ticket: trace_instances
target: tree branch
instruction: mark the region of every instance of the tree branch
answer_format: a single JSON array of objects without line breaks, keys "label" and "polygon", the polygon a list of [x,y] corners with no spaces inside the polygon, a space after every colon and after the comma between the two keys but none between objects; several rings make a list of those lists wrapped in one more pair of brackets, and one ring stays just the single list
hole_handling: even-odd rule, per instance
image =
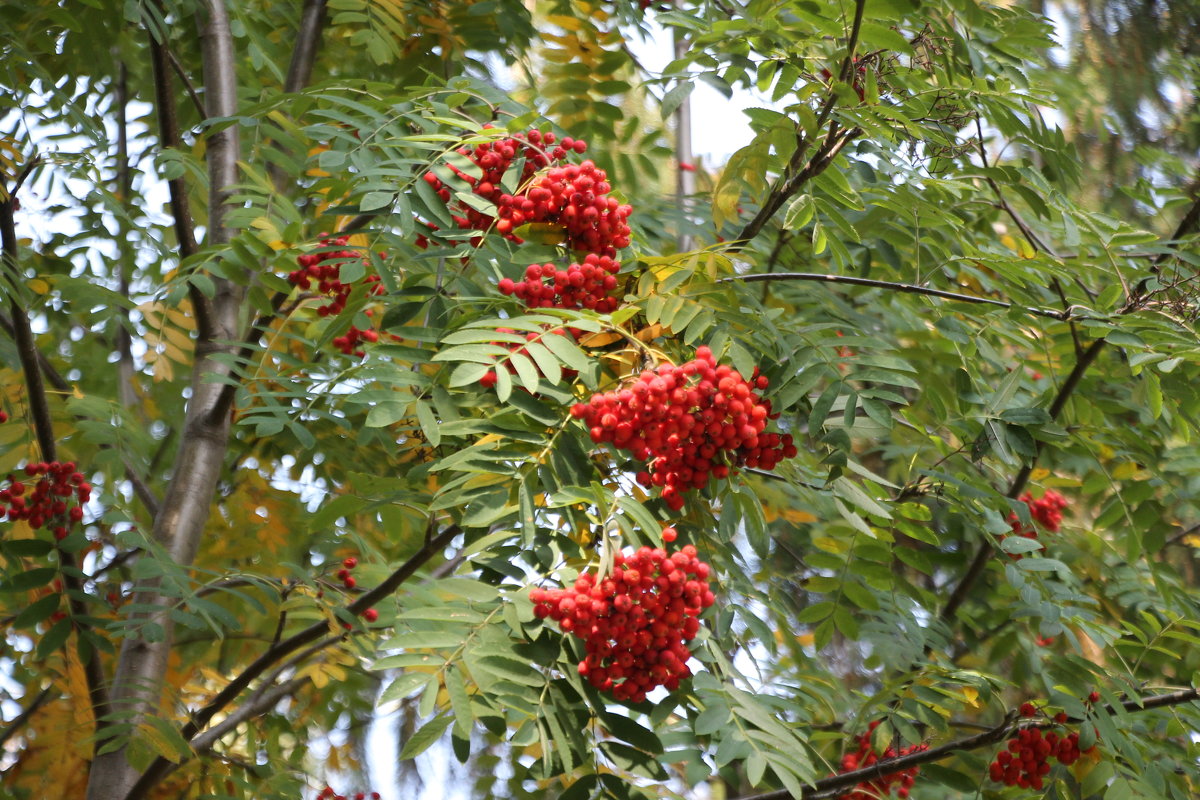
[{"label": "tree branch", "polygon": [[[953,589],[939,615],[941,621],[948,622],[954,618],[973,586],[985,569],[994,551],[991,541],[983,541],[967,571]],[[1097,339],[1083,352],[1057,394],[1048,412],[1052,420],[1056,420],[1081,381],[1084,374],[1105,346],[1106,339]],[[1022,467],[1010,484],[1005,496],[1015,500],[1024,489],[1037,461],[1041,448],[1038,442],[1034,457]]]},{"label": "tree branch", "polygon": [[[164,150],[182,150],[174,94],[172,90],[169,72],[169,62],[164,44],[159,44],[151,30],[149,35],[160,143]],[[181,176],[167,180],[174,229],[181,261],[195,255],[199,249],[195,237],[194,226],[186,184]],[[189,285],[189,294],[197,322],[197,331],[201,338],[209,338],[212,334],[212,311],[210,301],[194,285]]]},{"label": "tree branch", "polygon": [[[211,301],[190,285],[198,331],[181,443],[175,457],[171,479],[151,533],[169,559],[185,568],[194,562],[210,514],[217,482],[227,459],[230,416],[212,416],[222,385],[212,380],[209,373],[224,374],[228,369],[215,357],[229,352],[239,330],[245,288],[228,279],[214,277],[215,293]],[[157,581],[146,581],[130,606],[129,617],[147,630],[154,624],[161,632],[152,640],[137,634],[123,638],[113,681],[113,706],[134,727],[159,712],[161,686],[168,669],[173,640],[172,603],[157,592]],[[237,115],[236,60],[225,0],[206,0],[199,18],[207,117],[229,118]],[[233,237],[225,222],[237,174],[239,143],[237,126],[231,124],[218,130],[210,129],[205,141],[209,184],[207,243],[221,247]],[[145,777],[129,760],[126,740],[113,748],[108,740],[97,739],[108,750],[94,759],[88,781],[87,800],[110,800],[139,794],[137,788]],[[151,35],[163,144],[178,143],[165,53]],[[182,247],[195,248],[182,182],[172,187],[172,203]]]},{"label": "tree branch", "polygon": [[301,91],[309,82],[320,42],[324,21],[324,13],[327,0],[305,0],[295,45],[284,84],[284,92],[293,93]]},{"label": "tree branch", "polygon": [[[868,767],[828,777],[817,781],[805,790],[797,800],[817,800],[839,794],[861,782],[877,780],[888,774],[940,760],[956,752],[979,749],[1009,738],[1021,729],[1054,727],[1056,723],[1049,721],[1032,722],[1026,719],[1014,719],[1010,717],[999,724],[978,734],[953,741],[930,749],[891,759],[881,760]],[[1133,713],[1198,701],[1200,697],[1200,689],[1193,688],[1136,700],[1125,700],[1120,706],[1127,712]],[[785,789],[741,797],[736,800],[786,800],[795,796]],[[1115,710],[1110,704],[1102,709],[1111,715]],[[1075,724],[1083,720],[1071,719]]]},{"label": "tree branch", "polygon": [[310,678],[304,677],[291,680],[264,692],[251,701],[243,705],[228,715],[218,724],[192,739],[190,744],[197,753],[202,753],[212,748],[221,738],[244,722],[265,712],[285,697],[294,694],[310,682]]},{"label": "tree branch", "polygon": [[1059,311],[1016,306],[1010,302],[988,298],[946,291],[922,286],[849,276],[817,273],[759,273],[733,276],[719,279],[719,283],[738,282],[782,281],[786,280],[837,283],[873,287],[899,292],[932,296],[962,302],[993,305],[1004,308],[1017,308],[1029,314],[1061,320],[1069,319],[1069,311]]},{"label": "tree branch", "polygon": [[39,708],[52,698],[55,693],[52,687],[46,687],[10,722],[0,732],[0,751],[3,751],[5,743],[25,725],[26,725]]},{"label": "tree branch", "polygon": [[[214,716],[235,700],[250,683],[288,655],[317,640],[329,631],[329,625],[324,620],[316,622],[269,648],[231,680],[211,701],[193,715],[180,731],[183,738],[190,741],[200,733]],[[431,558],[447,546],[462,531],[455,525],[451,525],[436,536],[425,542],[421,548],[376,587],[364,593],[343,608],[356,617],[380,600],[390,595],[417,572]],[[127,800],[141,800],[157,784],[180,765],[160,757],[155,759],[124,797]]]},{"label": "tree branch", "polygon": [[[57,445],[35,341],[28,317],[15,292],[9,296],[12,327],[27,391],[27,399],[42,460],[57,461]],[[76,634],[76,643],[80,660],[83,667],[95,728],[97,734],[105,728],[109,707],[104,675],[97,651],[83,646],[82,631],[89,624],[84,622],[89,616],[83,600],[84,593],[75,554],[56,545],[59,562],[59,573],[66,589],[65,594]],[[0,258],[15,287],[22,285],[19,261],[19,246],[15,225],[16,189],[40,161],[35,156],[27,165],[13,187],[5,187],[0,205]],[[94,748],[100,746],[98,738]]]}]

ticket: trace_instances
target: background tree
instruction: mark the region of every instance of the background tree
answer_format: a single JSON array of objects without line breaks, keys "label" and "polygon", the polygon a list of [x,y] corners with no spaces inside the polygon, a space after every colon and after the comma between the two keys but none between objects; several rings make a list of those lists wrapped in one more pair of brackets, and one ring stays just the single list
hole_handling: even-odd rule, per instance
[{"label": "background tree", "polygon": [[[1182,3],[1146,19],[1123,6],[1047,7],[1073,35],[1059,61],[1049,22],[1027,8],[966,2],[707,0],[669,3],[485,0],[25,2],[0,7],[0,85],[13,100],[0,129],[4,392],[0,400],[0,615],[6,623],[2,781],[13,797],[313,797],[329,787],[411,797],[435,757],[465,764],[452,781],[477,797],[691,796],[1188,798],[1197,790],[1197,433],[1195,53],[1170,46],[1195,10]],[[689,146],[670,123],[698,83],[767,94],[772,107],[746,109],[755,135],[716,173],[675,180]],[[632,45],[657,29],[676,57],[660,74],[645,71]],[[1135,72],[1099,57],[1109,38],[1156,54]],[[397,785],[369,786],[387,742],[399,747]]]}]

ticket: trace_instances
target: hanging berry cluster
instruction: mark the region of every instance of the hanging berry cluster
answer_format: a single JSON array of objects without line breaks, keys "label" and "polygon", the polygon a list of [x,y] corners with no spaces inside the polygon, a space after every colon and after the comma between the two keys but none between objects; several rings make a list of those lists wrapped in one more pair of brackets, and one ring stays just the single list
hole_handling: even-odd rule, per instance
[{"label": "hanging berry cluster", "polygon": [[[633,209],[608,195],[612,188],[605,172],[588,159],[578,165],[562,163],[569,152],[582,154],[588,148],[584,141],[567,137],[558,144],[555,134],[532,129],[527,133],[459,148],[457,152],[479,167],[482,174],[478,178],[451,164],[448,169],[471,187],[474,194],[492,203],[496,208],[496,218],[460,201],[451,203],[451,190],[432,171],[423,178],[450,207],[453,219],[461,228],[484,231],[493,228],[503,236],[517,243],[524,241],[514,232],[523,225],[533,223],[561,226],[567,249],[611,256],[630,243],[630,230],[626,221]],[[507,170],[519,157],[525,160],[515,194],[504,193],[501,182]]]},{"label": "hanging berry cluster", "polygon": [[661,685],[672,691],[692,673],[686,663],[691,656],[687,646],[700,629],[699,614],[716,601],[708,583],[709,565],[697,558],[697,550],[689,544],[671,555],[661,549],[641,548],[631,555],[615,554],[613,571],[602,579],[584,573],[570,589],[534,589],[531,593],[537,617],[555,619],[562,628],[585,642],[586,658],[578,664],[579,673],[599,690],[609,692],[617,699],[638,703],[644,701],[648,692]]},{"label": "hanging berry cluster", "polygon": [[[342,563],[342,567],[336,574],[337,579],[342,582],[343,589],[352,590],[356,588],[357,584],[357,579],[351,574],[358,564],[356,557],[346,557]],[[377,621],[378,617],[377,609],[369,608],[360,613],[362,617],[368,624]]]},{"label": "hanging berry cluster", "polygon": [[73,462],[53,462],[30,463],[23,468],[28,480],[33,480],[32,491],[27,484],[10,474],[7,479],[7,486],[0,490],[0,519],[6,518],[10,521],[25,520],[33,530],[47,528],[60,541],[69,535],[70,529],[81,521],[84,515],[83,505],[90,500],[92,488]]},{"label": "hanging berry cluster", "polygon": [[504,295],[513,295],[524,300],[528,308],[541,308],[592,309],[600,313],[610,313],[618,308],[618,297],[608,295],[618,286],[616,275],[621,265],[610,257],[590,253],[579,263],[572,263],[564,271],[551,264],[531,265],[526,268],[524,280],[518,283],[508,278],[501,279],[497,287]]},{"label": "hanging berry cluster", "polygon": [[797,449],[790,434],[764,433],[768,419],[773,418],[770,402],[761,398],[757,391],[767,388],[767,378],[756,373],[751,384],[729,365],[717,365],[709,347],[699,347],[695,359],[678,366],[667,364],[642,372],[638,378],[621,390],[593,395],[588,402],[575,404],[570,413],[589,427],[592,441],[609,443],[630,452],[637,461],[648,462],[648,469],[636,475],[642,485],[661,487],[661,498],[675,511],[684,504],[683,492],[705,486],[710,476],[727,478],[731,467],[745,466],[772,470],[782,459],[796,456]]},{"label": "hanging berry cluster", "polygon": [[[1049,759],[1054,758],[1066,766],[1075,763],[1083,753],[1092,753],[1095,749],[1095,744],[1081,752],[1078,732],[1070,732],[1063,735],[1054,730],[1044,733],[1041,727],[1027,727],[1018,731],[1016,736],[1009,740],[1006,747],[989,766],[989,777],[995,782],[1039,790],[1044,789],[1044,778],[1050,771]],[[1037,716],[1039,710],[1029,702],[1022,704],[1020,711],[1022,717],[1031,718]],[[1060,725],[1068,721],[1067,714],[1059,712],[1053,720]],[[1093,691],[1087,701],[1089,705],[1099,700],[1099,694]]]},{"label": "hanging berry cluster", "polygon": [[[889,796],[894,788],[899,798],[907,798],[919,771],[919,765],[909,768],[885,774],[872,780],[860,782],[853,790],[841,796],[841,800],[878,800]],[[881,753],[876,752],[871,743],[872,733],[880,724],[878,720],[870,723],[867,732],[857,737],[858,747],[856,752],[844,754],[841,763],[841,772],[845,773],[872,766],[882,760],[887,760],[927,750],[929,745],[923,743],[897,749],[893,746],[887,748]]]},{"label": "hanging berry cluster", "polygon": [[[325,303],[317,307],[316,312],[320,317],[335,316],[344,310],[354,285],[343,283],[340,279],[342,266],[349,261],[358,260],[365,265],[369,263],[360,253],[350,249],[338,250],[332,248],[347,247],[349,236],[331,237],[327,234],[322,234],[318,244],[321,249],[299,256],[297,260],[299,268],[287,274],[289,283],[303,290],[315,289],[319,294],[329,297]],[[363,342],[375,343],[378,339],[378,333],[372,329],[363,330],[351,325],[345,334],[333,339],[334,346],[346,355],[362,356],[364,352],[357,347]],[[377,274],[369,273],[363,279],[370,295],[381,295],[384,291]]]},{"label": "hanging berry cluster", "polygon": [[[1047,490],[1040,499],[1034,500],[1029,492],[1024,493],[1019,499],[1027,504],[1031,518],[1041,527],[1050,532],[1058,532],[1063,518],[1062,511],[1068,507],[1068,501],[1064,496],[1052,490]],[[1038,539],[1037,528],[1024,525],[1016,513],[1011,512],[1008,521],[1015,535],[1034,540]],[[1009,556],[1016,560],[1022,559],[1022,554],[1013,553]]]}]

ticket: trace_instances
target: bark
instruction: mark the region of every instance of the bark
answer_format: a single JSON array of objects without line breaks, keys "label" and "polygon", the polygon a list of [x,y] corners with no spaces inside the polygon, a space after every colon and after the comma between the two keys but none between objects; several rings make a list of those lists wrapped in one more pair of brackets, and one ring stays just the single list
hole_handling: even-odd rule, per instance
[{"label": "bark", "polygon": [[[216,294],[211,303],[212,315],[197,344],[190,385],[192,394],[185,414],[184,432],[167,491],[155,520],[152,535],[168,557],[184,566],[192,564],[208,519],[218,479],[224,465],[230,428],[228,414],[214,415],[221,387],[206,376],[228,371],[212,357],[230,350],[237,334],[244,289],[230,280],[215,280]],[[149,624],[158,626],[159,636],[132,635],[123,641],[112,685],[112,706],[120,721],[136,724],[157,713],[173,639],[172,621],[165,611],[167,603],[150,585],[135,601],[160,607],[161,611],[141,616],[139,631]],[[208,0],[200,21],[207,116],[230,117],[236,114],[235,60],[224,0]],[[228,198],[236,179],[239,148],[237,126],[228,126],[207,137],[209,191],[208,244],[219,245],[228,242],[232,234],[225,226]],[[113,800],[127,796],[141,775],[128,761],[126,745],[96,758],[89,777],[88,800]]]}]

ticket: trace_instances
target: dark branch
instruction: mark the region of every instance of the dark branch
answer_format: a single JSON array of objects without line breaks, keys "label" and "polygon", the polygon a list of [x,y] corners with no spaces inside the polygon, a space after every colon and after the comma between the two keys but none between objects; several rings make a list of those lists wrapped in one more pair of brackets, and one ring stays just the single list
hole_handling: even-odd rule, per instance
[{"label": "dark branch", "polygon": [[[313,624],[269,648],[237,675],[206,705],[194,714],[180,732],[185,740],[191,740],[206,727],[213,717],[237,698],[254,680],[290,654],[319,639],[330,631],[328,624],[322,620]],[[403,564],[381,583],[344,607],[349,614],[356,616],[395,591],[435,555],[447,546],[462,531],[456,526],[452,525],[428,541]],[[124,800],[139,800],[147,796],[148,792],[179,765],[159,756],[145,771],[126,796]]]},{"label": "dark branch", "polygon": [[[27,401],[33,421],[42,460],[57,461],[56,440],[36,345],[28,317],[15,292],[10,297],[10,312],[14,336],[27,390]],[[74,553],[57,547],[61,575],[73,623],[76,627],[77,640],[97,732],[104,728],[109,706],[103,671],[97,653],[93,650],[85,654],[80,631],[89,615],[83,600],[82,581]],[[4,268],[16,287],[22,285],[19,261],[19,248],[14,217],[17,199],[15,189],[38,161],[35,157],[30,162],[13,188],[5,187],[4,196],[0,203],[0,252]],[[97,736],[95,747],[101,746]]]},{"label": "dark branch", "polygon": [[1069,311],[1057,311],[1053,310],[1021,307],[1005,301],[947,291],[916,285],[832,274],[810,273],[760,273],[734,276],[721,279],[717,282],[751,282],[788,280],[837,283],[873,287],[899,292],[932,296],[962,302],[993,305],[1004,308],[1019,308],[1029,314],[1063,320],[1069,318]]},{"label": "dark branch", "polygon": [[284,92],[293,93],[301,91],[309,82],[321,38],[326,0],[305,0],[296,40],[284,85]]},{"label": "dark branch", "polygon": [[[952,620],[986,567],[994,551],[990,541],[984,541],[966,572],[952,591],[938,617],[944,622]],[[1105,346],[1107,340],[1097,339],[1081,355],[1056,396],[1049,410],[1050,417],[1056,420],[1081,381],[1084,374]],[[1024,489],[1037,461],[1037,453],[1034,458],[1021,468],[1010,484],[1005,497],[1016,499]],[[1040,442],[1036,452],[1040,454]]]},{"label": "dark branch", "polygon": [[[859,783],[876,780],[888,774],[940,760],[956,752],[975,750],[1003,741],[1022,729],[1054,727],[1055,723],[1047,721],[1031,722],[1027,720],[1008,718],[998,725],[973,736],[962,738],[930,749],[891,759],[881,760],[869,767],[828,777],[817,781],[805,790],[798,800],[818,800],[838,794]],[[1120,704],[1123,709],[1131,713],[1178,705],[1200,699],[1200,689],[1194,688],[1151,697],[1140,700],[1127,700]],[[785,790],[777,790],[743,797],[736,800],[786,800],[795,796]],[[1116,710],[1110,704],[1102,709],[1110,715]],[[1071,719],[1075,724],[1083,720]]]},{"label": "dark branch", "polygon": [[0,731],[0,751],[2,751],[8,740],[27,724],[40,707],[52,698],[55,693],[52,687],[47,687],[40,692],[27,707],[22,710],[19,714]]},{"label": "dark branch", "polygon": [[[171,86],[169,71],[169,61],[165,46],[158,43],[152,31],[149,35],[160,143],[163,149],[182,150],[174,96]],[[173,223],[181,261],[197,254],[198,249],[186,186],[181,176],[167,180]],[[212,338],[212,315],[211,302],[193,285],[189,285],[189,292],[197,322],[197,330],[201,338]]]}]

